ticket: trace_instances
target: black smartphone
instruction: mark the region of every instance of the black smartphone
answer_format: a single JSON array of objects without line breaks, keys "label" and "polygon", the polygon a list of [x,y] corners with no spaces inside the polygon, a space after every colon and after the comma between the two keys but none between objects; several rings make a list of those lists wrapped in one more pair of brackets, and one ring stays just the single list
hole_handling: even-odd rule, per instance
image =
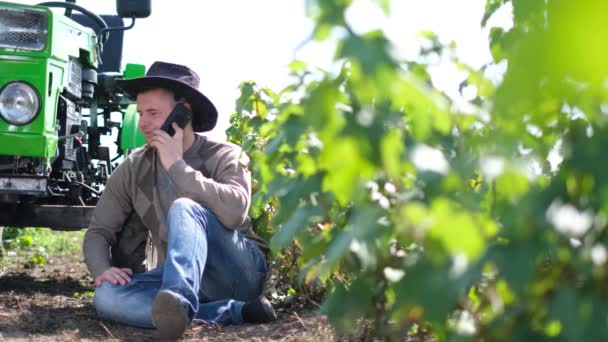
[{"label": "black smartphone", "polygon": [[172,126],[173,122],[177,123],[178,126],[183,129],[192,119],[192,112],[185,107],[183,103],[179,102],[174,108],[165,121],[161,127],[161,129],[168,133],[172,137],[175,133],[175,132]]}]

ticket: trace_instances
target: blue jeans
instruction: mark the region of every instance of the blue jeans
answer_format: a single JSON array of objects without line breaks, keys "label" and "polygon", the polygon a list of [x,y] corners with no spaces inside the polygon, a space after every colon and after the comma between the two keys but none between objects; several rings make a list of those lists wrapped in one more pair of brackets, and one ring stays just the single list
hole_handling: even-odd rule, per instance
[{"label": "blue jeans", "polygon": [[188,317],[194,321],[202,321],[227,325],[243,323],[241,312],[244,302],[259,297],[263,291],[268,272],[268,266],[265,257],[255,242],[246,238],[238,231],[225,228],[210,211],[190,199],[180,198],[173,203],[168,212],[167,218],[168,230],[168,248],[164,264],[150,271],[133,275],[130,282],[125,285],[112,285],[105,281],[95,290],[94,305],[100,317],[112,321],[145,328],[154,328],[152,317],[152,304],[159,290],[171,290],[181,298],[187,311]]}]

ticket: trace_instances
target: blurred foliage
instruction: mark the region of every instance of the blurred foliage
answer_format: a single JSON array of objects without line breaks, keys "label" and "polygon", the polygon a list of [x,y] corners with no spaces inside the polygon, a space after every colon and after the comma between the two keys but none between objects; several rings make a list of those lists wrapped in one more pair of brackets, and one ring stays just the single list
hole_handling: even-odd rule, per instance
[{"label": "blurred foliage", "polygon": [[80,253],[85,230],[73,231],[56,231],[46,228],[13,228],[5,227],[2,236],[7,248],[12,249],[18,247],[25,250],[34,249],[41,247],[52,254],[59,254]]},{"label": "blurred foliage", "polygon": [[74,292],[73,295],[74,298],[88,299],[92,299],[94,296],[94,292],[92,291],[86,291],[84,292]]},{"label": "blurred foliage", "polygon": [[[7,260],[0,260],[17,262],[27,268],[43,267],[47,262],[49,254],[58,255],[81,253],[81,248],[85,230],[68,232],[58,231],[54,231],[47,228],[14,228],[4,227],[2,230],[2,244],[0,244],[1,249],[11,251],[11,253],[0,253],[0,256],[4,256]],[[11,255],[20,257],[12,260]]]},{"label": "blurred foliage", "polygon": [[40,267],[45,266],[48,260],[48,253],[46,253],[45,249],[41,247],[28,257],[29,258],[27,260],[23,267],[30,268]]},{"label": "blurred foliage", "polygon": [[[320,308],[339,331],[398,340],[422,326],[440,340],[547,340],[596,341],[608,339],[608,285],[606,215],[608,211],[608,174],[602,171],[608,156],[608,63],[608,2],[601,0],[488,0],[481,26],[486,26],[496,11],[509,4],[513,12],[513,28],[489,28],[493,61],[479,70],[466,65],[433,33],[423,32],[420,54],[413,61],[395,58],[392,45],[381,30],[356,35],[343,16],[352,1],[308,0],[308,14],[316,23],[313,36],[317,41],[338,37],[333,71],[318,70],[299,60],[290,64],[294,83],[276,93],[253,82],[244,82],[227,135],[230,140],[243,146],[251,157],[254,181],[251,214],[257,230],[271,241],[275,265],[287,280],[302,284],[323,284],[328,292]],[[445,63],[452,63],[468,74],[460,88],[476,92],[464,107],[434,87],[428,68],[431,54]],[[499,81],[489,73],[499,64],[507,66]],[[386,13],[390,13],[390,1],[376,1]],[[364,332],[360,318],[374,323]]]}]

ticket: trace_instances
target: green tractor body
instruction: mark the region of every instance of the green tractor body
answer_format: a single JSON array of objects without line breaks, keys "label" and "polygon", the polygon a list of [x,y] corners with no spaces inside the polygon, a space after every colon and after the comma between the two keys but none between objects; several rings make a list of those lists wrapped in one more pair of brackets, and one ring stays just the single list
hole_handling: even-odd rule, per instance
[{"label": "green tractor body", "polygon": [[[142,65],[127,65],[126,70],[121,70],[122,38],[122,18],[117,16],[98,16],[72,3],[46,3],[36,6],[0,2],[0,225],[17,227],[36,226],[64,229],[79,229],[87,226],[93,209],[114,166],[113,162],[133,149],[145,143],[137,127],[138,118],[134,104],[116,90],[113,84],[117,78],[143,76],[145,69]],[[103,135],[116,136],[117,154],[110,156],[110,147],[100,144]],[[118,0],[118,7],[135,21],[142,9],[129,9]],[[64,15],[52,10],[47,6],[67,8]],[[118,122],[111,121],[112,113],[120,113],[122,119]],[[82,11],[81,15],[71,15],[72,9]],[[149,14],[149,0],[142,10]],[[108,27],[107,21],[119,25]]]},{"label": "green tractor body", "polygon": [[[92,29],[84,27],[64,16],[54,14],[50,9],[43,7],[35,7],[25,8],[0,2],[0,13],[6,17],[13,15],[20,18],[15,18],[14,22],[24,22],[31,25],[27,29],[34,30],[32,23],[38,23],[40,33],[30,33],[31,37],[21,37],[15,33],[13,42],[9,41],[10,35],[6,34],[6,44],[0,43],[0,87],[4,87],[13,82],[23,82],[33,87],[40,102],[40,112],[31,123],[24,125],[13,125],[4,120],[0,120],[0,156],[13,155],[27,157],[39,157],[47,159],[56,155],[58,136],[56,131],[57,109],[60,95],[65,91],[78,95],[81,84],[76,84],[77,76],[71,74],[76,68],[84,66],[90,68],[97,68],[96,35]],[[18,48],[21,40],[30,40],[35,36],[39,41],[30,45],[27,50]],[[21,9],[26,12],[11,14]],[[12,44],[15,48],[1,46]],[[70,65],[73,70],[69,70]]]}]

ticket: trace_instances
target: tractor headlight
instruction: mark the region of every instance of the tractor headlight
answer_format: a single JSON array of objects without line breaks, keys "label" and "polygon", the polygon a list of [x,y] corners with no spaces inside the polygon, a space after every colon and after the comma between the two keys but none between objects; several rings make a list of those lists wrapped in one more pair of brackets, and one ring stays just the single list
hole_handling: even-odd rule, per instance
[{"label": "tractor headlight", "polygon": [[38,92],[30,85],[21,81],[17,81],[6,84],[0,91],[0,116],[9,123],[13,125],[24,125],[29,123],[35,119],[40,110],[40,97]]},{"label": "tractor headlight", "polygon": [[40,51],[44,50],[46,43],[48,30],[47,25],[47,14],[43,11],[32,9],[20,9],[4,7],[0,7],[0,47],[5,48],[11,48],[35,51]]}]

